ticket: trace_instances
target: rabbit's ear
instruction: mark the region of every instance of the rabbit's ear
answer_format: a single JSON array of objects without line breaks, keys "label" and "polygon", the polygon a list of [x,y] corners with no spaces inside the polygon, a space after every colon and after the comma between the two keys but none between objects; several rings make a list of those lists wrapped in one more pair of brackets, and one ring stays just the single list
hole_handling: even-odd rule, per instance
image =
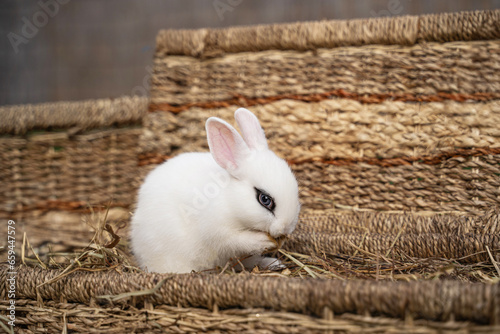
[{"label": "rabbit's ear", "polygon": [[226,122],[216,117],[210,117],[206,123],[206,127],[208,143],[212,156],[218,164],[232,174],[240,167],[240,165],[249,154],[250,152],[248,147],[238,132],[230,125]]},{"label": "rabbit's ear", "polygon": [[242,133],[244,139],[246,143],[250,149],[260,150],[264,150],[268,149],[267,139],[266,139],[264,131],[261,126],[258,119],[253,113],[248,110],[244,108],[238,108],[235,113],[235,118],[238,125]]}]

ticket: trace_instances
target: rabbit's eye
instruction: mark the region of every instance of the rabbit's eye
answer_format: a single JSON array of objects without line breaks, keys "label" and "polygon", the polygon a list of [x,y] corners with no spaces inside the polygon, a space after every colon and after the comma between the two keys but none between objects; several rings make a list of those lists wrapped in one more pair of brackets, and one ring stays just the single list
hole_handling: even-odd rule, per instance
[{"label": "rabbit's eye", "polygon": [[257,195],[257,199],[260,204],[270,211],[273,212],[275,208],[275,203],[273,198],[269,195],[262,191],[263,190],[256,189]]}]

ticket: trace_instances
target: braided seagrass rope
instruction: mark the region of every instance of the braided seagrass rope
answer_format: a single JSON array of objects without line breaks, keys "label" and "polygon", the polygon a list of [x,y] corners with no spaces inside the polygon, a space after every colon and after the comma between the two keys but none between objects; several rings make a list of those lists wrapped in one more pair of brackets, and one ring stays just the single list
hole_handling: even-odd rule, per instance
[{"label": "braided seagrass rope", "polygon": [[[316,159],[355,158],[386,158],[406,156],[410,157],[436,154],[443,150],[459,148],[481,147],[500,148],[500,132],[497,127],[500,122],[500,99],[482,103],[461,103],[452,101],[418,104],[388,101],[378,104],[365,104],[347,99],[336,98],[317,102],[308,103],[290,100],[283,100],[250,108],[257,116],[266,132],[271,149],[288,160],[297,162]],[[141,138],[141,153],[156,152],[167,155],[177,154],[183,152],[208,150],[204,128],[204,123],[209,116],[217,116],[234,124],[234,112],[238,106],[230,106],[225,108],[207,109],[194,107],[179,113],[161,112],[149,113],[144,120],[144,125],[147,129]]]},{"label": "braided seagrass rope", "polygon": [[378,212],[358,212],[346,213],[340,212],[310,211],[302,212],[296,232],[341,233],[358,233],[363,234],[366,232],[378,234],[392,235],[396,235],[400,233],[413,234],[449,234],[453,235],[474,234],[480,234],[500,235],[500,209],[495,210],[490,210],[480,216],[467,215],[461,212],[442,214],[436,214],[430,213],[424,214],[420,214],[412,212],[390,213]]},{"label": "braided seagrass rope", "polygon": [[500,18],[500,10],[438,14],[417,16],[406,16],[387,18],[376,18],[341,21],[326,21],[225,28],[224,29],[174,30],[161,30],[157,36],[157,53],[175,55],[187,55],[197,57],[220,55],[221,53],[252,52],[272,49],[287,50],[293,49],[302,51],[321,48],[331,48],[340,46],[376,44],[393,44],[410,45],[420,42],[445,42],[461,40],[495,39],[500,37],[500,29],[498,25]]},{"label": "braided seagrass rope", "polygon": [[58,128],[68,128],[75,127],[79,130],[86,130],[99,127],[108,127],[114,124],[140,124],[147,110],[148,98],[133,96],[134,97],[125,96],[114,99],[106,99],[79,101],[32,104],[5,106],[0,106],[0,134],[23,134],[32,129],[45,129],[49,127]]},{"label": "braided seagrass rope", "polygon": [[[447,98],[463,101],[482,98],[490,99],[499,97],[500,83],[497,65],[500,61],[500,40],[483,41],[418,44],[410,47],[375,45],[355,46],[304,52],[268,50],[259,52],[229,54],[209,60],[200,60],[193,57],[156,55],[155,70],[151,84],[151,110],[176,110],[171,107],[197,105],[205,107],[216,102],[229,102],[241,104],[265,104],[284,95],[292,95],[297,99],[336,90],[364,102],[377,103],[384,100],[421,101],[438,101],[450,94]],[[332,98],[324,95],[323,100]]]},{"label": "braided seagrass rope", "polygon": [[[100,330],[109,333],[128,333],[141,331],[149,333],[163,333],[168,330],[177,333],[188,333],[209,331],[227,333],[251,332],[258,334],[293,334],[314,333],[323,334],[327,331],[348,331],[354,333],[366,331],[368,326],[371,332],[408,332],[424,334],[435,334],[436,330],[447,331],[465,330],[469,333],[483,333],[499,330],[500,326],[490,326],[464,322],[438,322],[426,320],[413,320],[412,324],[402,319],[382,317],[369,317],[365,315],[344,314],[332,318],[326,311],[324,318],[303,314],[256,309],[233,309],[213,311],[199,308],[186,308],[164,305],[149,306],[142,309],[133,307],[121,308],[117,306],[89,305],[50,301],[44,300],[42,309],[35,300],[25,299],[16,299],[16,310],[23,310],[16,315],[16,326],[28,333],[44,331],[59,333],[70,330],[83,333]],[[10,302],[0,300],[0,312],[7,311]]]},{"label": "braided seagrass rope", "polygon": [[460,259],[459,262],[474,263],[490,260],[485,247],[496,250],[500,248],[500,234],[462,234],[458,235],[446,234],[402,234],[398,236],[394,235],[367,233],[357,233],[353,234],[316,232],[297,232],[292,234],[290,238],[284,245],[284,249],[303,254],[353,254],[359,249],[377,255],[385,255],[389,253],[417,258],[433,258]]},{"label": "braided seagrass rope", "polygon": [[353,254],[360,249],[372,254],[385,256],[389,253],[420,258],[438,258],[455,259],[460,262],[469,263],[489,261],[486,246],[491,250],[500,250],[500,210],[496,209],[487,212],[479,216],[464,215],[463,213],[447,214],[419,215],[412,213],[399,213],[395,214],[367,212],[345,214],[339,213],[303,214],[295,232],[291,236],[284,245],[284,249],[304,254]]},{"label": "braided seagrass rope", "polygon": [[[189,274],[185,275],[117,273],[113,271],[97,272],[77,272],[61,277],[52,283],[42,284],[60,275],[61,270],[46,270],[21,266],[17,267],[16,294],[19,298],[24,298],[89,303],[100,296],[111,295],[152,288],[163,280],[155,294],[145,297],[155,305],[161,304],[212,308],[216,305],[221,308],[236,307],[250,308],[261,307],[279,310],[322,315],[325,307],[337,314],[345,312],[379,314],[402,318],[409,313],[416,317],[446,321],[452,319],[473,321],[493,324],[500,319],[500,284],[478,284],[453,281],[382,282],[366,281],[346,281],[303,279],[275,278],[250,275],[207,275]],[[5,283],[8,270],[8,265],[0,265],[0,279]],[[6,284],[1,284],[0,297],[6,298]],[[117,302],[127,302],[128,298]],[[144,299],[138,296],[136,301]]]},{"label": "braided seagrass rope", "polygon": [[[80,134],[72,134],[70,130],[35,134],[26,137],[0,138],[0,180],[4,191],[0,192],[0,217],[8,218],[14,211],[34,209],[38,207],[49,207],[46,202],[53,200],[64,202],[82,202],[84,206],[97,203],[102,204],[112,201],[116,204],[129,205],[134,201],[139,183],[137,163],[137,150],[139,137],[144,129],[133,127],[100,129]],[[62,109],[50,111],[47,115],[55,116],[59,113],[69,115],[67,119],[83,117],[85,113],[78,115],[75,102],[75,112],[65,113]],[[81,126],[90,126],[91,119]],[[46,121],[54,122],[50,116]],[[20,115],[20,124],[24,124]],[[15,122],[9,125],[17,126]],[[16,128],[21,131],[21,127]]]},{"label": "braided seagrass rope", "polygon": [[353,207],[359,207],[385,211],[390,210],[400,211],[404,210],[441,212],[450,211],[472,212],[478,214],[492,208],[499,207],[500,183],[500,154],[473,158],[452,158],[439,165],[427,165],[416,163],[409,165],[387,167],[370,165],[362,163],[343,166],[330,165],[319,162],[300,164],[292,166],[300,185],[303,202],[310,208],[319,209],[327,209],[336,204]]}]

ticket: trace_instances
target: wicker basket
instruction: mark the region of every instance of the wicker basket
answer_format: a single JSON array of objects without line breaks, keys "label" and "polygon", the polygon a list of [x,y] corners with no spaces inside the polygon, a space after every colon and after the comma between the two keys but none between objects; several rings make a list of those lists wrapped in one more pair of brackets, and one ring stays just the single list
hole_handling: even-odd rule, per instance
[{"label": "wicker basket", "polygon": [[[439,331],[491,332],[500,330],[500,10],[491,11],[344,21],[329,21],[222,29],[166,30],[158,34],[150,99],[131,97],[117,99],[0,107],[0,177],[2,184],[0,218],[16,222],[16,267],[0,264],[0,319],[7,331],[10,302],[8,279],[15,270],[16,331],[23,332],[244,332],[274,333],[391,331],[433,333]],[[147,172],[170,157],[186,151],[207,151],[204,121],[213,114],[230,121],[237,106],[249,107],[260,118],[272,149],[289,162],[299,181],[303,208],[298,227],[284,246],[286,254],[304,254],[318,266],[327,264],[331,270],[301,278],[282,272],[178,275],[146,273],[111,263],[105,268],[86,268],[73,261],[70,267],[46,268],[43,257],[55,252],[74,252],[86,246],[95,234],[86,222],[114,222],[111,239],[116,231],[126,243],[127,226],[138,186]],[[6,261],[9,245],[3,237],[1,260]],[[27,252],[36,253],[38,261],[31,263]],[[432,275],[421,274],[431,266],[435,269]]]}]

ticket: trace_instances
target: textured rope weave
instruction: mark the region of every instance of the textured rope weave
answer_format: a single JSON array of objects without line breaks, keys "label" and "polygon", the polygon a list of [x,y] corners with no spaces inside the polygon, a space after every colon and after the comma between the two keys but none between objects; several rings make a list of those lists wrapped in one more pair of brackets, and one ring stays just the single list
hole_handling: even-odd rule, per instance
[{"label": "textured rope weave", "polygon": [[135,124],[140,123],[145,114],[148,99],[140,97],[121,97],[116,99],[109,99],[93,100],[70,102],[60,102],[6,106],[0,106],[0,118],[2,121],[0,124],[0,133],[19,134],[23,134],[32,129],[45,129],[49,127],[56,128],[69,128],[74,127],[73,132],[81,131],[99,127],[106,127],[116,124]]},{"label": "textured rope weave", "polygon": [[[199,275],[122,274],[114,272],[78,272],[62,277],[53,283],[38,286],[57,276],[61,271],[17,267],[17,293],[20,298],[51,300],[77,302],[87,304],[101,296],[114,295],[137,290],[151,289],[161,281],[165,280],[155,294],[145,298],[155,305],[161,304],[213,308],[215,304],[220,308],[235,307],[262,307],[279,310],[322,315],[325,307],[336,313],[352,312],[389,315],[395,317],[403,317],[409,312],[419,317],[445,321],[451,318],[488,323],[492,323],[500,318],[500,285],[473,284],[450,281],[424,281],[408,283],[357,281],[313,280],[278,278],[270,278],[248,275],[229,276]],[[7,273],[7,266],[3,265],[0,268],[0,278],[4,283]],[[4,299],[6,295],[6,285],[1,285],[0,296]],[[127,299],[118,302],[127,303]],[[475,306],[482,305],[481,309]]]},{"label": "textured rope weave", "polygon": [[500,10],[470,12],[416,16],[407,16],[387,18],[378,18],[342,21],[328,21],[241,27],[220,29],[180,30],[161,30],[157,37],[157,52],[174,55],[207,56],[221,53],[252,52],[273,49],[285,50],[290,49],[303,51],[320,48],[331,48],[342,46],[377,44],[392,44],[411,45],[419,42],[446,42],[460,40],[495,39],[500,37],[500,31],[498,24],[500,17]]}]

